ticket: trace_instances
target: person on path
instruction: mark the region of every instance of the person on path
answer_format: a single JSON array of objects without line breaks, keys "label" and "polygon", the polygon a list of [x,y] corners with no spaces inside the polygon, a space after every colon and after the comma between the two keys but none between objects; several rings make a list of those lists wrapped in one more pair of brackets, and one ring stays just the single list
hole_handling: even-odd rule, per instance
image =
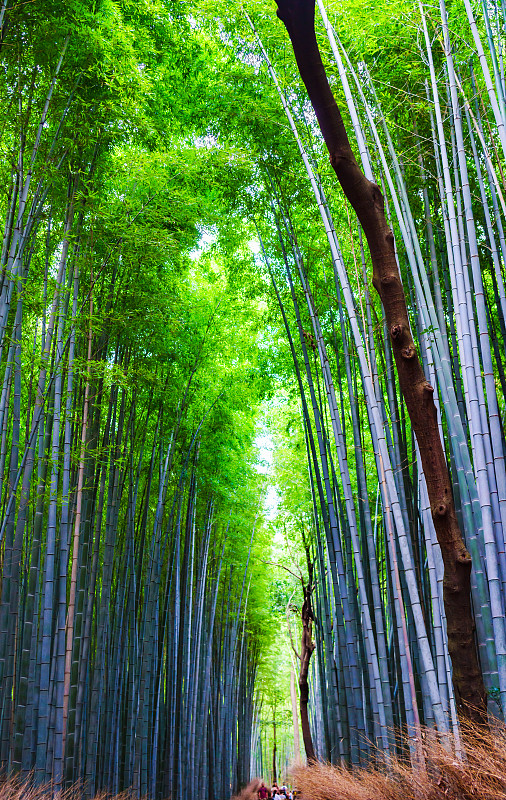
[{"label": "person on path", "polygon": [[262,781],[260,786],[258,790],[258,796],[259,800],[266,800],[269,796],[269,792],[263,781]]}]

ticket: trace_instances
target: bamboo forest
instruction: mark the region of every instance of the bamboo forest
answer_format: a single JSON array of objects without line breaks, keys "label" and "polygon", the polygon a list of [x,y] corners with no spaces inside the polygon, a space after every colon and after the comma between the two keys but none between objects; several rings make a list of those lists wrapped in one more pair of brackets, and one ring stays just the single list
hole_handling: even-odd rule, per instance
[{"label": "bamboo forest", "polygon": [[506,799],[506,0],[159,0],[0,0],[0,800],[31,798],[190,800],[421,800]]}]

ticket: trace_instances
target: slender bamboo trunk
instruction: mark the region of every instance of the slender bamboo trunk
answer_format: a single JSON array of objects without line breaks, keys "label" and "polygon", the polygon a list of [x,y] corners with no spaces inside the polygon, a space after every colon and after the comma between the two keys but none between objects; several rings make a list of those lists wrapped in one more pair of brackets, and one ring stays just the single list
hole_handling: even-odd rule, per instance
[{"label": "slender bamboo trunk", "polygon": [[[63,715],[63,752],[65,752],[65,743],[69,704],[72,652],[74,629],[74,620],[77,585],[77,576],[79,560],[79,544],[81,528],[81,520],[85,463],[86,456],[85,449],[87,436],[90,386],[90,378],[87,374],[85,386],[83,414],[81,432],[81,446],[77,488],[76,509],[74,523],[71,576],[66,627],[66,646]],[[92,329],[93,303],[92,293],[90,291],[89,311],[90,315],[87,340],[87,367],[89,370],[91,363],[93,334]]]}]

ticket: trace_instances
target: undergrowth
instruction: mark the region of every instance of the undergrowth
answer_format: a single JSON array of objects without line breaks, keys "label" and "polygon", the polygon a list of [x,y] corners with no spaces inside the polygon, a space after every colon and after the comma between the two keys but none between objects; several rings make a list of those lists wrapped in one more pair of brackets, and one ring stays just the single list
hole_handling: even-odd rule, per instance
[{"label": "undergrowth", "polygon": [[[339,767],[319,762],[309,766],[294,766],[291,775],[300,800],[506,800],[506,726],[498,725],[490,730],[464,723],[461,732],[460,753],[453,738],[438,738],[432,730],[426,729],[422,733],[423,766],[414,767],[408,758],[387,758],[379,752],[377,764],[366,768]],[[35,788],[32,784],[10,779],[0,784],[0,800],[80,800],[82,793],[80,786],[56,795],[48,786]],[[256,800],[260,781],[255,779],[236,796],[235,800]],[[133,800],[134,796],[130,791],[112,798],[103,793],[94,800]],[[409,741],[405,739],[405,751],[409,753]]]},{"label": "undergrowth", "polygon": [[432,730],[424,730],[422,736],[423,766],[413,767],[409,759],[379,757],[377,766],[360,769],[332,766],[321,762],[309,767],[298,766],[293,768],[292,775],[305,800],[506,800],[506,728],[502,726],[489,730],[465,724],[462,729],[461,755],[457,756],[455,742],[452,737],[445,739],[437,738]]},{"label": "undergrowth", "polygon": [[[32,779],[23,781],[14,777],[15,778],[0,779],[0,800],[83,800],[85,794],[83,790],[82,784],[77,784],[66,790],[57,791],[49,784],[35,786]],[[94,800],[137,800],[138,795],[129,790],[113,796],[104,792],[95,796]]]}]

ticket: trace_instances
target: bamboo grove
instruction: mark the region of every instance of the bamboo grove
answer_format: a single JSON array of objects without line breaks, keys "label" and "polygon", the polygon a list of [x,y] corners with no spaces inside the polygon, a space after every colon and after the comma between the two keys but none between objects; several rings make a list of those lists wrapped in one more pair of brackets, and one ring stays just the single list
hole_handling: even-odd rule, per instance
[{"label": "bamboo grove", "polygon": [[[86,796],[132,787],[141,796],[183,796],[205,783],[209,796],[226,797],[247,775],[254,683],[258,658],[254,624],[248,616],[252,559],[262,540],[254,536],[260,488],[253,464],[254,415],[262,381],[253,349],[258,321],[252,304],[227,279],[227,248],[205,268],[198,263],[199,226],[215,226],[218,214],[233,213],[233,189],[225,188],[245,181],[239,160],[230,179],[229,154],[208,153],[178,139],[179,149],[155,145],[175,131],[156,131],[158,109],[144,100],[152,73],[175,68],[161,52],[178,26],[182,37],[187,23],[166,16],[160,21],[147,5],[133,11],[39,3],[28,9],[2,4],[3,140],[4,212],[1,297],[2,561],[0,629],[0,768],[60,789],[80,783]],[[181,64],[195,54],[179,50]],[[137,68],[143,58],[150,79]]]},{"label": "bamboo grove", "polygon": [[[269,270],[291,350],[299,390],[300,418],[307,455],[312,513],[293,517],[294,532],[307,525],[313,529],[316,576],[313,599],[316,652],[312,686],[312,738],[305,750],[331,762],[367,763],[377,745],[386,754],[396,747],[391,731],[405,726],[413,738],[413,757],[421,760],[421,724],[458,734],[459,697],[455,695],[444,602],[443,565],[418,447],[400,393],[394,367],[390,331],[373,294],[365,238],[351,208],[328,197],[335,192],[310,109],[293,77],[280,80],[274,59],[250,16],[254,44],[276,88],[302,161],[325,242],[305,246],[307,229],[297,224],[290,186],[266,163],[267,183],[277,241],[264,230],[263,257]],[[396,54],[383,51],[376,64],[382,74],[375,78],[365,61],[354,63],[346,48],[346,10],[335,7],[335,28],[320,0],[316,4],[320,44],[334,93],[342,103],[364,175],[380,186],[395,242],[418,351],[437,406],[440,431],[451,476],[459,523],[474,564],[471,577],[476,639],[490,714],[504,719],[505,574],[503,561],[505,524],[504,353],[504,98],[503,61],[505,7],[500,4],[446,8],[442,0],[437,17],[422,8],[403,10],[417,32],[416,58],[408,54],[411,82],[403,72],[403,93],[410,93],[411,107],[404,114],[396,97],[396,76],[380,68]],[[277,3],[296,50],[293,19],[315,3]]]},{"label": "bamboo grove", "polygon": [[[78,783],[86,796],[132,788],[137,796],[174,797],[189,793],[224,800],[254,775],[286,770],[301,721],[307,757],[360,766],[399,749],[394,729],[406,729],[413,763],[422,760],[421,725],[435,729],[459,750],[460,697],[456,693],[447,630],[443,563],[417,441],[399,388],[389,327],[373,284],[366,238],[334,175],[275,3],[165,0],[3,3],[0,8],[2,269],[0,291],[0,770],[60,789]],[[506,705],[506,367],[505,44],[506,8],[502,0],[380,3],[374,19],[362,3],[316,1],[316,31],[323,62],[363,175],[382,189],[415,345],[434,402],[460,530],[472,560],[471,595],[474,635],[489,716],[504,720]],[[296,615],[293,666],[299,665],[298,693],[292,676],[290,701],[277,690],[270,644],[288,609]],[[270,522],[262,509],[265,487],[254,442],[262,414],[274,438],[279,510]],[[282,529],[288,543],[284,578],[270,564],[271,534]],[[283,702],[294,718],[289,736],[282,718]]]}]

